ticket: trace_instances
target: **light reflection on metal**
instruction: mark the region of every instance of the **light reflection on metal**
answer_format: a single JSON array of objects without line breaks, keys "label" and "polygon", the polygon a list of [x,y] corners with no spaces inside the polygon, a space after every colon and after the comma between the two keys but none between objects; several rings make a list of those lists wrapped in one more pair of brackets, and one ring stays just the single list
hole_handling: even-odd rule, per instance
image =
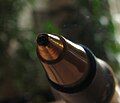
[{"label": "light reflection on metal", "polygon": [[[79,80],[83,81],[86,76],[88,72],[88,67],[89,65],[87,61],[87,57],[85,52],[83,48],[80,46],[76,44],[75,44],[61,36],[55,36],[51,34],[39,34],[42,35],[47,35],[48,37],[49,44],[45,46],[39,45],[37,45],[37,53],[45,68],[45,70],[51,80],[56,83],[62,85],[71,85],[78,81]],[[64,59],[63,57],[64,55]],[[74,49],[75,48],[77,49]]]}]

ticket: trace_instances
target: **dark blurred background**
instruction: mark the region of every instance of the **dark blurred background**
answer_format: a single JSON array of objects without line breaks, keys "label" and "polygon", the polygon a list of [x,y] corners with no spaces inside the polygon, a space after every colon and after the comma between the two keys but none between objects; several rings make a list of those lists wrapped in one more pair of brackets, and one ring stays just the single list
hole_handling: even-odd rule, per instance
[{"label": "dark blurred background", "polygon": [[0,103],[44,103],[49,102],[55,100],[50,91],[49,85],[45,76],[45,74],[37,57],[36,52],[36,37],[40,32],[59,34],[64,36],[74,42],[85,45],[93,51],[96,56],[108,62],[111,66],[116,75],[117,78],[120,79],[119,75],[120,75],[120,0],[0,0],[0,59]]}]

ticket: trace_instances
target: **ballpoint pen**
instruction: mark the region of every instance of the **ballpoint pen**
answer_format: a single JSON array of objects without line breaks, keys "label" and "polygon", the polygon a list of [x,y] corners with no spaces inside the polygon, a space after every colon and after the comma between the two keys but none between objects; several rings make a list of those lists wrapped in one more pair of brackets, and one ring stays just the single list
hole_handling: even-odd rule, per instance
[{"label": "ballpoint pen", "polygon": [[62,99],[67,103],[120,103],[120,97],[118,91],[116,91],[116,87],[117,89],[118,87],[115,80],[114,75],[111,68],[107,63],[102,60],[98,58],[86,47],[82,45],[78,45],[70,41],[62,36],[56,36],[52,34],[39,34],[37,38],[37,49],[36,49],[38,57],[42,64],[45,70],[48,81],[50,83],[51,87],[55,94],[59,95],[60,99]]}]

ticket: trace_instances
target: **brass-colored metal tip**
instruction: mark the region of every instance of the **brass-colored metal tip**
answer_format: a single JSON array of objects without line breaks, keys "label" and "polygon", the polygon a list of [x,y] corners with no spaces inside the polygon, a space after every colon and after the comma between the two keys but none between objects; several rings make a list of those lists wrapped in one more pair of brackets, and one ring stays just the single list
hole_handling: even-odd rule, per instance
[{"label": "brass-colored metal tip", "polygon": [[88,71],[88,67],[89,65],[87,59],[86,53],[82,47],[76,44],[75,44],[61,36],[56,36],[52,34],[40,34],[37,38],[37,54],[45,69],[48,76],[51,80],[52,81],[58,84],[63,85],[71,85],[79,80],[83,81],[86,76]]},{"label": "brass-colored metal tip", "polygon": [[40,34],[37,38],[37,44],[41,46],[47,46],[49,44],[48,35],[46,34]]},{"label": "brass-colored metal tip", "polygon": [[45,63],[51,62],[49,63],[58,62],[56,61],[60,58],[63,51],[63,47],[64,49],[63,44],[63,43],[60,38],[54,35],[50,34],[39,34],[37,38],[37,52],[39,59],[43,62],[47,62]]}]

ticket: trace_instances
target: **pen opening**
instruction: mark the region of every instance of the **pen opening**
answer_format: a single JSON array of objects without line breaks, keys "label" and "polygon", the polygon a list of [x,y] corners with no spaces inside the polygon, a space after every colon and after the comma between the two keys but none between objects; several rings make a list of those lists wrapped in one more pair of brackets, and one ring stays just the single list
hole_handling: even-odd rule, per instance
[{"label": "pen opening", "polygon": [[37,44],[41,46],[47,46],[49,44],[48,35],[44,34],[40,34],[37,38]]}]

